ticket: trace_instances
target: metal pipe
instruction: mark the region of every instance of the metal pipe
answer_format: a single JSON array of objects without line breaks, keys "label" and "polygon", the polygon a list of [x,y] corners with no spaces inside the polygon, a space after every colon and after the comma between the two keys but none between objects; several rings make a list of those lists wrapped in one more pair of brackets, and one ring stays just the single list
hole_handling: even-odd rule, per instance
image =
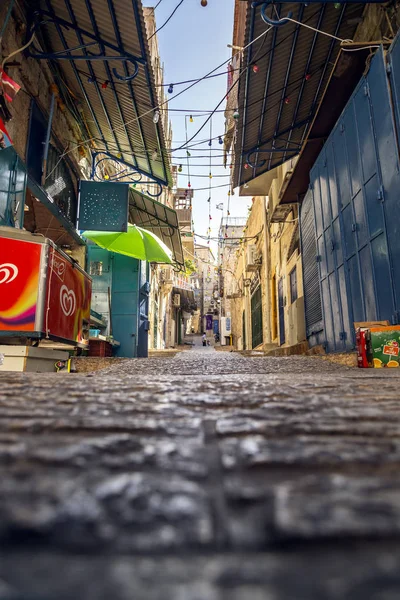
[{"label": "metal pipe", "polygon": [[268,344],[272,343],[271,334],[271,325],[269,316],[270,314],[270,267],[269,244],[268,225],[267,221],[266,200],[266,195],[263,200],[263,216],[264,238],[265,266],[266,287],[265,291],[266,305],[266,311],[265,317],[267,335],[266,343]]},{"label": "metal pipe", "polygon": [[45,185],[47,169],[47,162],[50,142],[52,126],[53,119],[55,107],[55,101],[56,95],[53,91],[51,98],[49,119],[47,128],[43,159],[42,168],[42,186]]}]

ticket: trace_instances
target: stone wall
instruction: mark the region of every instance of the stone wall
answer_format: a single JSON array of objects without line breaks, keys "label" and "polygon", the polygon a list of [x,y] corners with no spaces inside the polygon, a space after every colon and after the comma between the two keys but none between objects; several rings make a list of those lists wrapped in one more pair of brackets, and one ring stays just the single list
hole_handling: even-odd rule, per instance
[{"label": "stone wall", "polygon": [[[13,118],[5,124],[13,141],[15,149],[22,159],[26,161],[26,153],[31,105],[32,99],[36,102],[47,119],[49,115],[52,91],[58,91],[54,86],[54,80],[46,61],[40,61],[33,58],[28,58],[21,52],[11,58],[12,63],[18,63],[17,67],[4,65],[8,75],[20,85],[21,89],[11,104],[7,102],[7,106]],[[77,123],[65,106],[60,97],[58,96],[53,121],[53,135],[58,139],[56,144],[62,151],[71,150],[67,156],[79,171],[78,161],[83,158],[79,154],[77,144],[83,141],[83,135],[80,130]],[[2,39],[0,50],[2,60],[21,47],[26,43],[26,24],[25,15],[21,13],[16,4]],[[0,3],[0,24],[4,21],[9,3]]]}]

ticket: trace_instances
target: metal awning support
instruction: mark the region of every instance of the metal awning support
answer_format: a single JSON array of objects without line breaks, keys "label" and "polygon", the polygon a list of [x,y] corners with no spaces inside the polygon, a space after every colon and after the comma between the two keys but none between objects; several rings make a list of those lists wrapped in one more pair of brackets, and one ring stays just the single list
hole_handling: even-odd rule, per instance
[{"label": "metal awning support", "polygon": [[[140,183],[141,187],[148,187],[147,192],[150,196],[157,197],[161,196],[163,188],[162,182],[157,178],[149,178],[147,174],[139,168],[108,152],[102,151],[92,153],[92,163],[91,178],[92,180],[103,181],[103,178],[100,177],[97,171],[97,167],[103,162],[108,161],[114,161],[126,166],[128,168],[116,173],[110,175],[108,181],[119,181],[122,179],[126,182],[137,184]],[[152,193],[152,187],[156,187],[156,193]],[[150,180],[149,181],[143,180],[143,176]]]},{"label": "metal awning support", "polygon": [[[33,21],[30,26],[29,37],[30,39],[42,25],[51,23],[57,26],[59,30],[65,29],[74,31],[78,37],[84,38],[89,38],[90,41],[81,43],[74,47],[70,48],[64,54],[62,51],[52,52],[43,52],[32,44],[28,51],[28,55],[37,59],[78,61],[83,60],[89,62],[97,60],[129,62],[134,68],[133,73],[124,76],[119,74],[116,68],[113,68],[113,73],[116,78],[123,81],[129,81],[133,79],[137,76],[139,69],[139,63],[146,64],[143,58],[132,55],[125,50],[98,37],[91,32],[81,28],[74,22],[67,21],[45,10],[38,9],[33,14]],[[90,47],[98,46],[99,50],[98,54],[91,53],[86,51]],[[111,50],[116,54],[110,55],[106,55],[106,50]],[[70,54],[80,50],[84,51],[82,54]]]},{"label": "metal awning support", "polygon": [[52,0],[32,0],[29,4],[30,11],[27,38],[36,37],[27,51],[30,56],[39,60],[46,60],[58,65],[54,72],[62,95],[68,89],[67,103],[74,103],[76,113],[81,114],[82,130],[89,131],[88,139],[83,139],[81,144],[109,155],[111,160],[119,160],[134,172],[150,178],[159,186],[165,185],[172,186],[172,177],[162,124],[153,118],[158,104],[141,0]]}]

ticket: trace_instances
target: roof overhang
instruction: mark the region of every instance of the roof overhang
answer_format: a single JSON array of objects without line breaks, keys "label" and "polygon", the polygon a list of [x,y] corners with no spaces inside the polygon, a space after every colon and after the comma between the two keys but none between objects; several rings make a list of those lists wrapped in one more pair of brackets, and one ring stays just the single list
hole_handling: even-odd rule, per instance
[{"label": "roof overhang", "polygon": [[139,176],[147,176],[160,185],[172,185],[169,162],[161,120],[153,122],[154,110],[158,103],[151,63],[141,0],[31,0],[29,4],[30,16],[29,38],[36,32],[36,38],[27,51],[31,57],[50,61],[62,94],[67,97],[86,136],[84,142],[91,140],[86,146],[94,153],[103,152],[102,160],[121,161],[125,167],[125,178],[129,170]]},{"label": "roof overhang", "polygon": [[[63,214],[50,196],[35,181],[32,177],[28,175],[27,180],[27,191],[25,203],[29,210],[24,216],[24,225],[28,230],[50,238],[53,242],[60,246],[68,246],[85,245],[85,243],[78,233],[75,228]],[[32,202],[36,198],[40,202]]]},{"label": "roof overhang", "polygon": [[[343,40],[352,39],[365,7],[365,3],[299,2],[286,2],[280,3],[253,2],[248,5],[245,45],[258,38],[244,53],[244,66],[257,64],[257,73],[250,67],[240,80],[238,105],[239,109],[235,150],[234,186],[242,186],[299,154],[329,79],[340,48],[339,40],[314,30],[319,30]],[[269,27],[267,21],[285,17],[290,11],[295,20],[308,25],[311,29],[290,21],[282,21],[279,26],[274,26],[263,36]]]},{"label": "roof overhang", "polygon": [[177,287],[173,287],[172,291],[174,295],[175,294],[179,294],[181,298],[180,301],[180,307],[185,310],[189,311],[196,310],[197,306],[193,291]]},{"label": "roof overhang", "polygon": [[301,201],[309,186],[309,174],[327,138],[341,114],[358,83],[365,69],[366,59],[370,51],[369,49],[363,49],[352,53],[340,52],[337,59],[328,84],[318,110],[310,127],[296,165],[280,200],[280,204],[291,204]]},{"label": "roof overhang", "polygon": [[131,187],[129,193],[129,221],[134,224],[151,231],[166,244],[173,254],[175,262],[180,265],[184,265],[184,259],[178,219],[176,211],[135,190]]}]

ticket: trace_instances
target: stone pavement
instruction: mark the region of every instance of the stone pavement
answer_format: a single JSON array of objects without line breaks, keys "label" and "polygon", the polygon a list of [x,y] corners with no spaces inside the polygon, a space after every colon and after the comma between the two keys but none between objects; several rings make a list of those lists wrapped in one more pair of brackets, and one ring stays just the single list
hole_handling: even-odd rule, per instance
[{"label": "stone pavement", "polygon": [[125,360],[94,374],[27,375],[7,373],[0,374],[0,600],[397,600],[400,596],[400,373],[395,370],[358,370],[332,364],[315,357],[248,357],[197,347],[171,358]]}]

